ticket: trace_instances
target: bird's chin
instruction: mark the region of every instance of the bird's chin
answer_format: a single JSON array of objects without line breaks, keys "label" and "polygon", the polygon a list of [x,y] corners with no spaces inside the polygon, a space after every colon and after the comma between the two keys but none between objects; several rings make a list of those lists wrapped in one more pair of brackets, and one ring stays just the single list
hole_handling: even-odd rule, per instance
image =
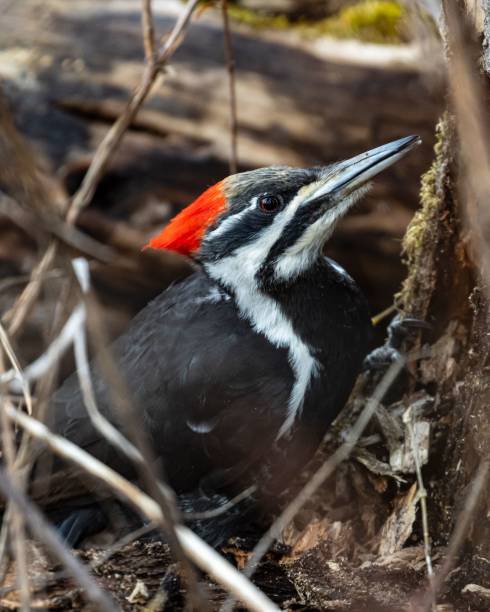
[{"label": "bird's chin", "polygon": [[[318,224],[319,228],[318,237],[318,241],[326,242],[331,235],[337,223],[371,188],[372,183],[367,183],[350,191],[344,190],[336,199],[336,203],[333,206],[331,201],[322,205],[322,211],[318,218],[312,225],[312,227]],[[322,227],[324,230],[322,234]]]}]

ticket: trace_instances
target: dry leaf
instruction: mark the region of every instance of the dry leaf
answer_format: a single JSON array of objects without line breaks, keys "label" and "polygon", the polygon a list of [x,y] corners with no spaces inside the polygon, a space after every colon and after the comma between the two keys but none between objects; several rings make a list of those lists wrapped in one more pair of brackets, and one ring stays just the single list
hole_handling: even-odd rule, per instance
[{"label": "dry leaf", "polygon": [[470,593],[472,594],[476,594],[481,597],[489,601],[490,603],[490,589],[477,584],[470,583],[465,586],[462,590],[462,594]]},{"label": "dry leaf", "polygon": [[[403,442],[395,451],[390,454],[390,464],[393,470],[400,473],[415,473],[415,462],[409,432],[406,431]],[[419,464],[422,466],[428,463],[430,435],[430,423],[426,421],[415,421],[413,424],[414,443],[418,457]]]},{"label": "dry leaf", "polygon": [[371,472],[380,476],[389,476],[400,482],[405,482],[400,476],[396,474],[390,465],[376,458],[375,455],[363,448],[356,448],[353,453],[353,457],[367,468]]},{"label": "dry leaf", "polygon": [[378,553],[381,557],[389,556],[401,549],[411,534],[416,515],[416,495],[417,487],[415,482],[406,493],[396,497],[394,509],[382,528],[380,534],[380,541]]},{"label": "dry leaf", "polygon": [[327,519],[321,519],[310,522],[305,529],[299,532],[291,525],[283,534],[283,542],[291,547],[288,557],[292,559],[297,558],[307,551],[317,546],[321,541],[326,539],[331,529],[332,525]]}]

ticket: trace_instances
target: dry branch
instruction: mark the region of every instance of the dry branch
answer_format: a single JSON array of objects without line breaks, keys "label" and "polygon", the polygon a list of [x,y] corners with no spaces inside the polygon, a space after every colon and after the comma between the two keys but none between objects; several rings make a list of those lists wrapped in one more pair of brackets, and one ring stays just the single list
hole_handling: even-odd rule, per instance
[{"label": "dry branch", "polygon": [[15,369],[8,370],[7,372],[0,374],[0,384],[4,384],[9,383],[12,391],[21,391],[24,381],[31,382],[35,381],[46,375],[57,362],[71,344],[77,329],[84,324],[86,315],[83,304],[79,304],[72,312],[59,334],[42,355],[24,369],[21,378]]},{"label": "dry branch", "polygon": [[230,153],[229,164],[230,174],[236,173],[238,166],[237,141],[237,134],[238,130],[237,115],[236,82],[236,69],[233,50],[229,17],[228,12],[228,0],[221,0],[221,7],[223,23],[224,41],[225,57],[228,75],[229,88],[230,124]]},{"label": "dry branch", "polygon": [[421,612],[425,612],[430,608],[435,597],[442,587],[446,578],[454,567],[463,543],[467,536],[478,503],[482,494],[487,487],[490,473],[490,461],[486,460],[481,463],[471,484],[465,504],[456,521],[456,525],[448,545],[444,561],[440,569],[435,573],[431,587],[425,595],[419,608]]},{"label": "dry branch", "polygon": [[412,420],[413,416],[413,410],[410,406],[404,415],[404,421],[407,427],[410,439],[410,443],[415,466],[418,485],[418,496],[420,503],[422,519],[424,550],[427,573],[429,580],[432,597],[431,605],[434,609],[436,604],[435,597],[435,593],[433,581],[433,567],[431,553],[431,541],[429,529],[429,524],[427,506],[427,491],[424,484],[421,467],[418,448],[413,424]]},{"label": "dry branch", "polygon": [[[9,500],[2,530],[8,528],[16,562],[16,581],[19,587],[21,608],[22,612],[28,612],[31,606],[30,597],[30,590],[28,572],[27,552],[25,526],[24,517],[18,512],[16,512],[12,504],[12,500]],[[6,471],[10,476],[11,480],[18,486],[22,481],[15,469],[15,449],[14,436],[11,424],[2,410],[0,421],[2,430],[1,434],[3,455],[5,459]],[[5,403],[8,400],[2,399]]]},{"label": "dry branch", "polygon": [[[191,17],[198,4],[199,0],[189,0],[184,7],[172,31],[161,48],[156,53],[152,53],[148,56],[142,78],[134,94],[122,114],[107,133],[97,150],[79,189],[72,199],[67,216],[67,221],[73,223],[82,209],[88,205],[102,176],[106,169],[111,157],[120,143],[126,131],[150,92],[160,72],[178,47],[186,30],[189,26]],[[151,38],[152,24],[151,7],[147,1],[143,14],[143,23],[145,46],[145,50],[152,48]]]},{"label": "dry branch", "polygon": [[[165,528],[163,512],[159,504],[129,481],[79,447],[49,430],[45,425],[7,404],[4,409],[8,417],[30,435],[43,442],[54,452],[69,462],[81,468],[89,475],[103,482],[119,496],[124,499],[145,516],[150,521]],[[259,612],[278,612],[278,608],[258,589],[246,578],[231,566],[226,560],[191,531],[182,525],[176,525],[176,534],[184,551],[192,561],[252,610]]]},{"label": "dry branch", "polygon": [[[97,584],[84,567],[72,554],[53,527],[46,521],[35,505],[28,500],[26,496],[17,489],[4,469],[0,467],[0,490],[5,498],[11,501],[21,513],[35,535],[50,551],[69,572],[77,584],[79,584],[87,599],[97,605],[96,609],[102,612],[113,612],[120,609],[118,605]],[[10,418],[13,413],[18,412],[11,406],[6,412]],[[31,421],[36,422],[30,417],[25,417]]]},{"label": "dry branch", "polygon": [[[153,87],[158,75],[178,47],[186,30],[189,25],[191,17],[198,4],[198,0],[190,0],[184,7],[172,31],[160,49],[151,62],[146,63],[140,83],[121,115],[108,132],[98,147],[93,159],[80,187],[67,207],[66,220],[69,225],[74,224],[81,210],[88,205],[103,174],[109,163],[111,157],[121,142],[125,132]],[[33,306],[38,296],[44,277],[53,264],[57,253],[57,242],[52,242],[44,253],[40,261],[31,274],[31,280],[8,313],[2,319],[9,324],[9,331],[13,336],[18,332]],[[147,37],[151,21],[151,10],[145,9],[143,19],[144,37]],[[30,167],[34,167],[29,151],[22,149],[23,157],[29,165],[29,176],[35,174]]]},{"label": "dry branch", "polygon": [[152,0],[143,0],[142,7],[142,24],[144,48],[146,61],[150,63],[154,62],[155,58],[155,47],[156,43],[155,38],[155,32],[153,15],[152,10]]}]

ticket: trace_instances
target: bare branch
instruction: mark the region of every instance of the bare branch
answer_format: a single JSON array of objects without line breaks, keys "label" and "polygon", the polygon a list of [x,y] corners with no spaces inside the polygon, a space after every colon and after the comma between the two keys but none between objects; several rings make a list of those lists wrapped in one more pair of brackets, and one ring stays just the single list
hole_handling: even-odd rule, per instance
[{"label": "bare branch", "polygon": [[24,379],[29,382],[35,381],[45,375],[49,371],[71,344],[77,329],[84,324],[86,316],[83,304],[79,304],[74,310],[64,325],[61,332],[54,341],[50,344],[45,352],[27,367],[23,370],[23,378],[19,380],[17,372],[13,369],[6,372],[0,375],[0,383],[10,383],[10,388],[17,391],[22,390],[22,380]]},{"label": "bare branch", "polygon": [[[86,598],[95,604],[97,609],[103,612],[113,612],[121,608],[100,588],[81,563],[75,558],[54,529],[44,518],[37,508],[21,491],[17,489],[4,469],[0,467],[0,490],[5,498],[11,501],[21,513],[33,532],[40,541],[44,543],[51,552],[68,571],[80,586]],[[31,421],[36,421],[28,416],[25,417]],[[11,407],[10,412],[18,412]]]},{"label": "bare branch", "polygon": [[444,562],[441,568],[436,573],[433,580],[432,587],[426,594],[419,609],[423,612],[429,609],[437,593],[441,588],[446,578],[454,567],[460,550],[468,533],[469,528],[475,511],[481,495],[488,483],[490,472],[490,460],[483,460],[479,466],[475,476],[470,486],[464,507],[457,519],[455,528],[452,534],[448,545]]},{"label": "bare branch", "polygon": [[185,32],[190,22],[191,15],[197,6],[199,0],[190,0],[185,5],[173,29],[162,48],[158,51],[154,61],[146,64],[142,78],[134,94],[123,112],[104,137],[97,150],[79,189],[74,196],[70,205],[67,217],[68,223],[74,223],[81,210],[88,205],[92,198],[96,188],[108,164],[110,158],[119,145],[125,132],[143,103],[150,92],[160,71],[178,47]]},{"label": "bare branch", "polygon": [[152,0],[143,0],[142,11],[142,26],[145,55],[147,62],[152,63],[155,58],[155,39],[154,22],[152,10]]},{"label": "bare branch", "polygon": [[[16,580],[19,587],[22,612],[30,611],[30,592],[26,546],[26,537],[24,520],[20,513],[12,511],[12,504],[8,503],[4,517],[0,537],[0,553],[2,570],[6,570],[8,562],[8,554],[6,545],[9,533],[14,552],[16,563]],[[13,481],[18,486],[22,486],[22,475],[16,470],[15,461],[16,456],[14,434],[11,425],[3,410],[0,415],[2,447],[7,471]],[[4,327],[0,323],[0,340],[2,347],[22,382],[22,389],[28,411],[32,415],[32,399],[28,383],[23,376],[20,365]],[[3,353],[0,357],[0,364],[2,371],[4,368],[4,359]],[[0,399],[4,402],[10,401],[0,394]]]},{"label": "bare branch", "polygon": [[226,503],[217,508],[201,512],[184,512],[183,515],[186,520],[204,520],[214,518],[223,514],[238,504],[252,495],[257,489],[256,485],[252,485],[235,496]]},{"label": "bare branch", "polygon": [[[121,115],[108,132],[100,144],[89,168],[79,189],[70,203],[66,217],[67,224],[74,224],[80,212],[91,200],[98,184],[109,162],[111,156],[119,145],[125,132],[131,123],[152,88],[159,73],[178,46],[189,24],[191,16],[198,4],[198,0],[190,0],[185,6],[171,33],[153,61],[145,66],[141,82]],[[13,306],[3,317],[3,321],[8,324],[10,335],[16,335],[37,300],[44,277],[53,264],[57,253],[57,243],[53,241],[44,253],[40,261],[31,274],[31,279]],[[95,246],[91,242],[91,249]]]},{"label": "bare branch", "polygon": [[31,416],[33,412],[32,405],[32,397],[30,389],[29,382],[22,371],[19,361],[14,351],[4,326],[0,322],[0,342],[7,355],[20,382],[21,390],[23,394],[27,411]]},{"label": "bare branch", "polygon": [[[13,546],[16,563],[16,581],[19,587],[22,612],[29,612],[30,608],[30,592],[26,546],[26,540],[25,527],[23,516],[17,512],[12,512],[12,504],[10,500],[3,520],[2,531],[5,527],[10,530],[10,540]],[[14,466],[15,462],[15,451],[11,424],[2,410],[0,419],[2,430],[1,434],[2,440],[2,447],[6,465],[6,469],[10,474],[10,478],[19,486],[20,480]]]},{"label": "bare branch", "polygon": [[47,238],[51,235],[82,253],[108,264],[114,260],[115,252],[108,246],[101,243],[89,235],[70,225],[54,213],[47,211],[41,215],[35,211],[27,210],[16,201],[0,190],[0,213],[6,216],[14,223],[35,239],[39,241],[40,233],[44,232]]},{"label": "bare branch", "polygon": [[167,61],[174,53],[180,44],[185,33],[190,23],[191,16],[199,4],[199,0],[189,0],[186,4],[185,8],[180,15],[172,31],[158,51],[156,61],[161,69]]},{"label": "bare branch", "polygon": [[[31,435],[46,444],[52,451],[71,463],[81,468],[89,475],[103,482],[151,521],[165,528],[163,510],[158,503],[125,478],[79,447],[64,438],[53,433],[45,425],[7,404],[4,409],[7,416]],[[278,612],[278,608],[244,576],[232,567],[228,562],[190,530],[181,525],[177,525],[175,530],[183,549],[188,557],[252,610],[259,612]]]},{"label": "bare branch", "polygon": [[25,319],[32,309],[38,297],[45,276],[53,264],[57,253],[57,243],[53,242],[47,248],[39,262],[32,271],[29,283],[17,299],[11,309],[3,316],[2,320],[8,324],[9,333],[14,336],[18,333]]},{"label": "bare branch", "polygon": [[99,363],[113,406],[117,410],[123,424],[135,447],[141,456],[141,460],[135,462],[141,478],[147,487],[149,492],[160,506],[164,516],[164,526],[167,540],[174,554],[181,564],[188,582],[189,597],[195,601],[195,605],[202,609],[206,607],[206,603],[202,596],[195,572],[183,550],[176,535],[174,526],[180,519],[174,492],[157,474],[155,467],[157,463],[153,450],[149,443],[132,399],[132,394],[120,372],[108,347],[108,342],[95,297],[88,292],[85,296],[89,326],[97,350]]},{"label": "bare branch", "polygon": [[424,484],[415,434],[413,423],[413,409],[410,407],[405,413],[403,419],[407,427],[410,439],[411,449],[415,465],[418,485],[418,497],[420,501],[422,520],[425,559],[427,572],[432,600],[431,601],[431,606],[434,610],[436,606],[434,583],[434,576],[431,552],[431,540],[430,536],[427,506],[427,491]]},{"label": "bare branch", "polygon": [[230,173],[233,174],[237,172],[238,163],[237,158],[237,133],[238,129],[237,116],[236,81],[236,70],[231,37],[231,32],[228,11],[228,0],[221,0],[221,6],[223,22],[225,57],[227,67],[229,86],[230,122],[230,158],[229,163]]},{"label": "bare branch", "polygon": [[[85,329],[83,322],[74,328],[73,333],[74,351],[78,377],[83,398],[90,420],[99,433],[132,461],[136,463],[142,463],[144,459],[138,449],[125,438],[100,412],[97,406],[91,378],[86,339]],[[90,284],[88,266],[88,262],[82,258],[78,258],[72,263],[83,292],[88,292]]]}]

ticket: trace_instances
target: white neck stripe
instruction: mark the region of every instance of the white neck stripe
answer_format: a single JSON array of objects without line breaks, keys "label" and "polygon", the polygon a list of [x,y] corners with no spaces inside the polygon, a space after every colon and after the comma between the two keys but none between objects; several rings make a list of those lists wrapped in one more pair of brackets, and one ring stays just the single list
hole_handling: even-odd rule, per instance
[{"label": "white neck stripe", "polygon": [[306,392],[313,376],[317,374],[319,367],[317,360],[312,356],[310,349],[300,338],[277,302],[259,290],[255,281],[254,274],[250,275],[249,267],[253,258],[254,244],[241,247],[233,254],[213,264],[206,264],[206,268],[211,277],[223,283],[233,291],[240,314],[252,325],[253,329],[265,336],[275,347],[287,349],[289,362],[294,375],[295,381],[292,387],[288,403],[286,418],[277,435],[278,440],[290,431],[301,412]]}]

